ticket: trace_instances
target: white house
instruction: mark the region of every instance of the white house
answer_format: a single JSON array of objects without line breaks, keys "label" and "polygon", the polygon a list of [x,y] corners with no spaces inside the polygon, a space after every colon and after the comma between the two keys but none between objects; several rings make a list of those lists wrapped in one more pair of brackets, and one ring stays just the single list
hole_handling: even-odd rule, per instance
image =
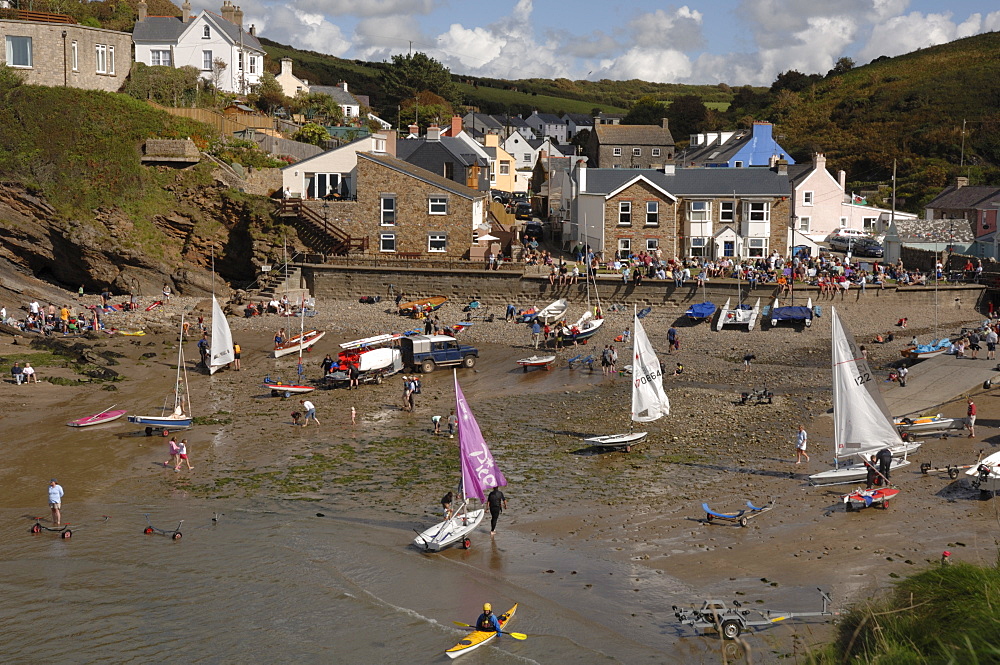
[{"label": "white house", "polygon": [[[138,2],[138,19],[133,30],[135,61],[152,66],[167,66],[175,68],[192,66],[199,70],[202,79],[213,83],[217,76],[219,90],[245,95],[259,82],[263,73],[265,52],[257,38],[253,27],[243,30],[243,11],[229,0],[224,0],[220,15],[206,11],[196,16],[191,16],[191,3],[186,0],[182,6],[182,16],[148,16],[146,0]],[[218,60],[226,64],[225,68],[216,71],[214,63]]]},{"label": "white house", "polygon": [[280,72],[275,77],[276,82],[281,86],[285,96],[293,98],[299,94],[308,94],[310,89],[308,80],[299,78],[294,75],[292,69],[293,62],[291,58],[284,57],[280,61]]},{"label": "white house", "polygon": [[539,154],[543,151],[550,156],[565,156],[561,149],[553,144],[548,138],[542,139],[529,139],[515,131],[501,144],[502,148],[515,159],[515,169],[524,170],[533,169]]},{"label": "white house", "polygon": [[553,114],[544,113],[540,113],[536,110],[527,118],[525,118],[525,122],[536,131],[536,135],[542,136],[554,139],[560,144],[565,144],[568,140],[568,128],[565,120]]},{"label": "white house", "polygon": [[339,199],[353,199],[357,196],[356,183],[357,156],[360,151],[395,156],[394,133],[388,134],[373,134],[337,148],[319,154],[282,168],[282,181],[283,189],[291,197],[310,199],[334,198]]}]

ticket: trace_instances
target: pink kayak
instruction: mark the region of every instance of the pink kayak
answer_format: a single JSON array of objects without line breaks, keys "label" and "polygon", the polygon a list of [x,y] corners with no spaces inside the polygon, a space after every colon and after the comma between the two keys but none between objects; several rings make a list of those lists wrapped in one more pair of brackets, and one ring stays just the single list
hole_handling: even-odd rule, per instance
[{"label": "pink kayak", "polygon": [[66,424],[71,427],[83,427],[102,424],[116,420],[126,414],[127,410],[108,410],[103,412],[75,420]]}]

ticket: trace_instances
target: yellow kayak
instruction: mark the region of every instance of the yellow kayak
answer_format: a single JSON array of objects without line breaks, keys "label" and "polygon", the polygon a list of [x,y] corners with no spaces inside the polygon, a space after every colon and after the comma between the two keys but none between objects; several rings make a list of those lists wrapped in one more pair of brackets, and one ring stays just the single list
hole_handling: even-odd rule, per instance
[{"label": "yellow kayak", "polygon": [[[453,659],[463,654],[474,650],[488,643],[498,635],[495,631],[484,631],[474,630],[453,647],[446,651],[446,655]],[[505,613],[499,616],[498,620],[502,628],[506,628],[508,623],[513,617],[519,604],[515,604],[512,608]]]}]

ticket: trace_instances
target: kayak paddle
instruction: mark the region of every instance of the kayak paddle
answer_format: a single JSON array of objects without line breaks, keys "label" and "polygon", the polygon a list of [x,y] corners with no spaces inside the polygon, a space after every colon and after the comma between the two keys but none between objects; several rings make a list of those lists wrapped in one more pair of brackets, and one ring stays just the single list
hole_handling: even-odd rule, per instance
[{"label": "kayak paddle", "polygon": [[[526,634],[514,632],[500,631],[503,634],[508,635],[518,640],[526,640],[528,636]],[[475,628],[475,626],[465,623],[454,621],[452,622],[458,626],[471,628]]]}]

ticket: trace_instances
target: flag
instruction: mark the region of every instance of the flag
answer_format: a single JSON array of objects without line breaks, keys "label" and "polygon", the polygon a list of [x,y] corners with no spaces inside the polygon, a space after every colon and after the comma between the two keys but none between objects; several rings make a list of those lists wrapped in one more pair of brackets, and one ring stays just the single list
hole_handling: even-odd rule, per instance
[{"label": "flag", "polygon": [[853,203],[861,205],[867,205],[867,201],[865,197],[852,193],[852,199]]}]

